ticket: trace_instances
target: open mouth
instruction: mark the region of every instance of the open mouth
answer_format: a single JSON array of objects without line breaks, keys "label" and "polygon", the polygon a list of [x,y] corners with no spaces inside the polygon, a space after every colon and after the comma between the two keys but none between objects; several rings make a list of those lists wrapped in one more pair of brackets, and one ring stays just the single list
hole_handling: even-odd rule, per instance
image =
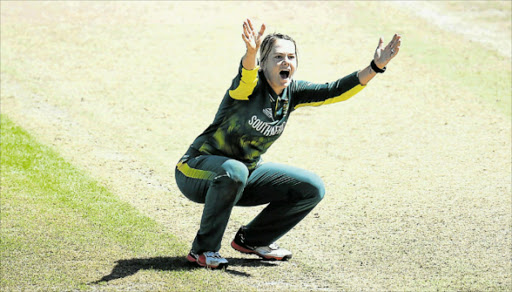
[{"label": "open mouth", "polygon": [[286,70],[281,70],[279,74],[282,79],[287,79],[290,75],[290,71]]}]

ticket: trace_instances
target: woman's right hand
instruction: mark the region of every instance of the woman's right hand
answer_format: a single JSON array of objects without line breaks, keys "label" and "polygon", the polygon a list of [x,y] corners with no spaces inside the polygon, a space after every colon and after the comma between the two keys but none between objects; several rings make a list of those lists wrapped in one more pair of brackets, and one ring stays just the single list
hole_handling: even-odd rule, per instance
[{"label": "woman's right hand", "polygon": [[265,24],[262,24],[259,32],[257,34],[254,28],[250,19],[246,19],[244,22],[243,27],[243,31],[242,38],[245,43],[247,48],[247,52],[251,54],[256,54],[262,42],[265,29]]}]

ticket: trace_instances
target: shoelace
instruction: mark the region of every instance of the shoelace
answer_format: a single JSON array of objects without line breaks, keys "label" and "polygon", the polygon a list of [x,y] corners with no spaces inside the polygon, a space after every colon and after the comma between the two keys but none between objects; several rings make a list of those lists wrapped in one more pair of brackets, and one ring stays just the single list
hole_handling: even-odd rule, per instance
[{"label": "shoelace", "polygon": [[219,252],[204,252],[204,254],[206,257],[217,258],[222,258],[222,257]]},{"label": "shoelace", "polygon": [[275,243],[273,243],[268,246],[271,250],[275,250],[279,249],[279,246]]}]

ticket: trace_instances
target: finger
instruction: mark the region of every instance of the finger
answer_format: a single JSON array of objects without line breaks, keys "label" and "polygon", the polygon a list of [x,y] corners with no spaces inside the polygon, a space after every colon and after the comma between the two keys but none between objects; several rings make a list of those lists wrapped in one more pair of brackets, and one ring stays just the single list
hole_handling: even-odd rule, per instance
[{"label": "finger", "polygon": [[399,35],[397,35],[397,38],[395,43],[397,43],[394,45],[399,46],[400,46],[401,42],[401,36]]},{"label": "finger", "polygon": [[401,38],[401,36],[397,34],[395,34],[390,42],[389,46],[391,47],[395,47]]},{"label": "finger", "polygon": [[397,34],[394,34],[392,38],[388,44],[388,46],[392,46],[396,41],[397,37]]},{"label": "finger", "polygon": [[383,44],[383,42],[384,42],[382,37],[380,37],[379,40],[378,44],[377,49],[381,49]]},{"label": "finger", "polygon": [[399,48],[397,48],[390,51],[390,59],[394,58],[398,53],[399,52]]},{"label": "finger", "polygon": [[391,53],[391,58],[395,57],[398,53],[400,49],[401,41],[402,40],[398,39],[393,47],[392,46]]},{"label": "finger", "polygon": [[395,55],[399,52],[401,44],[401,40],[398,40],[395,50]]},{"label": "finger", "polygon": [[386,49],[392,48],[394,45],[396,41],[395,37],[393,37],[391,41],[386,45]]},{"label": "finger", "polygon": [[397,55],[400,49],[400,47],[397,47],[394,51],[393,57]]},{"label": "finger", "polygon": [[262,36],[264,33],[266,29],[266,28],[265,24],[262,24],[260,30],[258,34],[260,35],[258,36]]},{"label": "finger", "polygon": [[250,43],[250,40],[244,35],[246,34],[242,34],[242,38],[243,40],[246,44]]},{"label": "finger", "polygon": [[249,21],[251,20],[247,19],[248,20],[244,21],[244,28],[247,34],[252,35],[253,35],[253,31],[252,26],[251,26]]},{"label": "finger", "polygon": [[244,33],[247,38],[251,38],[249,37],[253,35],[252,34],[249,30],[246,24],[244,22],[243,31]]},{"label": "finger", "polygon": [[385,51],[393,51],[396,47],[396,42],[391,42],[386,46]]},{"label": "finger", "polygon": [[251,33],[255,32],[254,31],[254,29],[252,23],[250,19],[247,19]]},{"label": "finger", "polygon": [[394,50],[395,49],[401,45],[401,39],[402,38],[398,37],[391,43],[390,44],[390,48]]},{"label": "finger", "polygon": [[397,39],[397,40],[394,45],[394,49],[399,48],[401,44],[401,39]]}]

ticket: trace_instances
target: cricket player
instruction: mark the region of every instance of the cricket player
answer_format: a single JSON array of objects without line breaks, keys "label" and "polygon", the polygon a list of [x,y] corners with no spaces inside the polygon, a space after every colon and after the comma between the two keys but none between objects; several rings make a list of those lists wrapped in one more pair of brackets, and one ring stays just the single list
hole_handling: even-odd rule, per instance
[{"label": "cricket player", "polygon": [[278,33],[269,34],[264,39],[265,24],[256,32],[250,19],[243,22],[242,39],[246,46],[246,53],[242,58],[236,75],[226,92],[211,125],[195,139],[177,165],[175,175],[178,187],[188,199],[204,205],[200,225],[187,258],[191,262],[203,267],[222,268],[228,266],[228,261],[220,255],[221,241],[234,206],[252,206],[268,204],[260,214],[239,229],[231,243],[232,248],[243,253],[254,254],[268,260],[286,260],[292,257],[292,252],[278,246],[275,242],[300,222],[324,198],[325,190],[323,182],[316,174],[293,166],[270,162],[263,163],[261,157],[282,134],[291,113],[304,106],[320,106],[347,100],[363,89],[376,74],[384,72],[389,61],[398,54],[402,37],[396,34],[385,48],[381,37],[372,60],[366,68],[352,73],[334,82],[319,84],[293,79],[298,66],[297,44],[291,37]]}]

